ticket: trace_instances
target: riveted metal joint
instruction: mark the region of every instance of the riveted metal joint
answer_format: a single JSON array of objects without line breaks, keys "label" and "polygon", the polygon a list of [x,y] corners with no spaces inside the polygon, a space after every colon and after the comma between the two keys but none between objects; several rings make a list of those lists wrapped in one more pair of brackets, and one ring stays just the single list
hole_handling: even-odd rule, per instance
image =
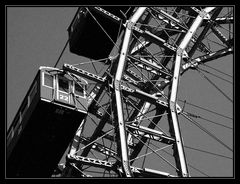
[{"label": "riveted metal joint", "polygon": [[177,50],[177,54],[178,56],[182,56],[184,52],[185,51],[181,48],[178,48]]},{"label": "riveted metal joint", "polygon": [[204,19],[210,19],[210,15],[207,13],[209,12],[207,12],[203,9],[199,12],[199,16]]},{"label": "riveted metal joint", "polygon": [[188,177],[191,176],[187,173],[182,173],[183,177]]},{"label": "riveted metal joint", "polygon": [[132,28],[133,30],[134,23],[130,21],[127,21],[127,29],[131,30]]},{"label": "riveted metal joint", "polygon": [[120,88],[120,81],[119,80],[115,80],[114,84],[115,90],[119,90]]},{"label": "riveted metal joint", "polygon": [[173,113],[174,112],[176,111],[175,107],[176,108],[175,102],[174,101],[170,101],[170,109]]},{"label": "riveted metal joint", "polygon": [[126,176],[129,176],[127,177],[131,176],[131,174],[129,170],[127,165],[127,161],[124,160],[123,162],[123,166],[125,170],[126,174],[125,172]]}]

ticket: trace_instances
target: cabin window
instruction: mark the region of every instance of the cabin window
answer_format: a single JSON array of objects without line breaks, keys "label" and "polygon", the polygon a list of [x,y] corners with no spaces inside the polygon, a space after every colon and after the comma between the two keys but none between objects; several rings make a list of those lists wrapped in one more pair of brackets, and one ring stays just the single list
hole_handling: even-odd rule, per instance
[{"label": "cabin window", "polygon": [[26,98],[23,103],[21,112],[22,116],[23,118],[28,108],[28,101]]},{"label": "cabin window", "polygon": [[59,90],[65,92],[67,92],[68,94],[69,90],[69,84],[67,79],[60,76],[59,77],[59,81],[58,79],[59,85]]},{"label": "cabin window", "polygon": [[[16,117],[16,118],[13,123],[12,129],[14,130],[12,131],[16,131],[21,123],[21,120],[20,115],[19,113]],[[14,134],[14,133],[13,132],[13,134]]]},{"label": "cabin window", "polygon": [[30,104],[31,102],[32,101],[34,97],[37,92],[37,82],[35,82],[31,90],[29,95],[30,99]]},{"label": "cabin window", "polygon": [[14,131],[13,126],[9,132],[9,133],[7,137],[7,141],[8,141],[13,138],[14,134]]},{"label": "cabin window", "polygon": [[13,127],[12,127],[7,137],[7,147],[9,145],[11,141],[14,136],[14,132]]},{"label": "cabin window", "polygon": [[43,85],[53,88],[53,76],[46,73],[44,73],[44,84]]},{"label": "cabin window", "polygon": [[79,84],[75,83],[75,95],[80,96],[84,96],[84,90],[82,85],[80,86]]},{"label": "cabin window", "polygon": [[18,136],[21,132],[22,130],[22,126],[21,124],[18,128]]}]

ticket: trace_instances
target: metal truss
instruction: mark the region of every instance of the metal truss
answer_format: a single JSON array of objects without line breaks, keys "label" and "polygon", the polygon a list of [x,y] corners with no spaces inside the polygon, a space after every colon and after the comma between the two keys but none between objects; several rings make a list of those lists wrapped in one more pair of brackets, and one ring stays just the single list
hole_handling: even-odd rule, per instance
[{"label": "metal truss", "polygon": [[[100,7],[94,7],[101,13],[114,19],[122,28],[118,38],[109,57],[98,62],[97,66],[104,68],[105,72],[95,72],[68,64],[63,64],[63,70],[88,79],[92,84],[88,90],[88,115],[82,123],[73,140],[66,158],[66,166],[61,177],[83,177],[87,176],[100,177],[190,177],[180,126],[179,116],[184,113],[184,105],[179,105],[178,97],[179,81],[182,75],[190,69],[197,69],[199,65],[215,60],[233,53],[233,39],[232,30],[225,31],[219,26],[233,23],[233,17],[232,13],[227,14],[223,7],[178,7],[140,7],[134,9],[131,16],[125,21]],[[210,46],[208,38],[211,32],[218,41],[220,46],[215,50]],[[149,168],[154,165],[154,168]]]}]

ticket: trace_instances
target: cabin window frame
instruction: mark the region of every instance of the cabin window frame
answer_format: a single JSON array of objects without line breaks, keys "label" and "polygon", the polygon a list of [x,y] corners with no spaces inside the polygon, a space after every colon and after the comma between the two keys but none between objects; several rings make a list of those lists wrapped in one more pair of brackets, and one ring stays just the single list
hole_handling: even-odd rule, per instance
[{"label": "cabin window frame", "polygon": [[[52,75],[48,73],[44,72],[42,72],[42,85],[45,87],[52,89],[54,88],[54,75]],[[45,75],[51,76],[52,78],[52,87],[46,84],[45,83]]]},{"label": "cabin window frame", "polygon": [[[63,75],[59,74],[57,75],[56,76],[56,80],[55,78],[56,84],[55,83],[56,87],[55,85],[56,89],[55,87],[56,93],[56,99],[62,101],[60,100],[64,100],[64,102],[70,105],[71,101],[72,85],[71,87],[72,83],[71,85],[71,80],[70,80]],[[67,81],[68,86],[68,90],[67,91],[65,90],[60,89],[59,86],[60,88],[59,82],[60,80],[60,84],[61,83],[61,79],[64,79],[62,80]],[[64,94],[68,96],[66,96],[62,95]],[[67,99],[64,98],[67,97]],[[63,94],[60,94],[61,93]]]},{"label": "cabin window frame", "polygon": [[28,98],[26,98],[23,102],[22,107],[21,105],[20,117],[20,121],[22,116],[22,119],[25,115],[29,107],[29,105]]},{"label": "cabin window frame", "polygon": [[7,141],[8,145],[9,143],[13,138],[15,133],[14,131],[14,128],[12,127],[10,127],[10,130],[8,135],[7,136]]},{"label": "cabin window frame", "polygon": [[13,122],[11,128],[10,126],[11,130],[9,131],[12,131],[11,136],[11,140],[13,138],[16,133],[17,133],[20,126],[22,126],[22,114],[23,113],[19,112]]},{"label": "cabin window frame", "polygon": [[35,81],[33,86],[31,90],[30,91],[29,96],[28,94],[29,102],[29,107],[31,103],[35,97],[35,96],[37,93],[37,81]]},{"label": "cabin window frame", "polygon": [[85,84],[82,84],[81,82],[82,91],[83,89],[82,95],[78,95],[76,92],[76,86],[80,87],[78,83],[74,82],[74,90],[73,91],[75,96],[85,98],[86,94],[85,96],[85,89],[86,91],[85,87],[86,89]]},{"label": "cabin window frame", "polygon": [[[58,79],[57,84],[57,90],[66,94],[70,94],[70,89],[71,85],[70,81],[63,76],[59,75],[58,74],[57,81]],[[68,85],[68,90],[67,91],[63,90],[60,89],[60,81],[62,78],[65,82],[66,80]]]}]

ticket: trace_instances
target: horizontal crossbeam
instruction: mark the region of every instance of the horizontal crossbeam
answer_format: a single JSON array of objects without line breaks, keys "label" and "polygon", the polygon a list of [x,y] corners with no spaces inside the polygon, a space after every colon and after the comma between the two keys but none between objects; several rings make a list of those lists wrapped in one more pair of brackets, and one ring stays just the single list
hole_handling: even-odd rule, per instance
[{"label": "horizontal crossbeam", "polygon": [[74,163],[81,164],[89,165],[102,168],[107,169],[111,169],[113,167],[113,163],[106,161],[98,159],[86,157],[81,156],[77,155],[72,155],[68,154],[66,158],[70,163]]},{"label": "horizontal crossbeam", "polygon": [[142,126],[141,125],[137,126],[133,124],[129,125],[126,125],[126,126],[130,132],[136,135],[143,136],[145,137],[153,140],[162,142],[167,144],[171,144],[175,142],[175,139],[164,134],[163,132],[152,129]]},{"label": "horizontal crossbeam", "polygon": [[106,81],[106,77],[104,77],[104,78],[89,72],[82,69],[80,69],[76,67],[72,66],[74,65],[66,64],[66,62],[63,66],[63,70],[73,73],[79,76],[81,76],[94,81],[100,83],[104,83]]},{"label": "horizontal crossbeam", "polygon": [[[178,177],[173,175],[172,175],[169,173],[156,170],[147,168],[141,168],[130,166],[132,173],[133,171],[134,177],[154,177],[161,178],[174,177]],[[119,171],[122,172],[122,170],[123,169],[119,168]]]}]

